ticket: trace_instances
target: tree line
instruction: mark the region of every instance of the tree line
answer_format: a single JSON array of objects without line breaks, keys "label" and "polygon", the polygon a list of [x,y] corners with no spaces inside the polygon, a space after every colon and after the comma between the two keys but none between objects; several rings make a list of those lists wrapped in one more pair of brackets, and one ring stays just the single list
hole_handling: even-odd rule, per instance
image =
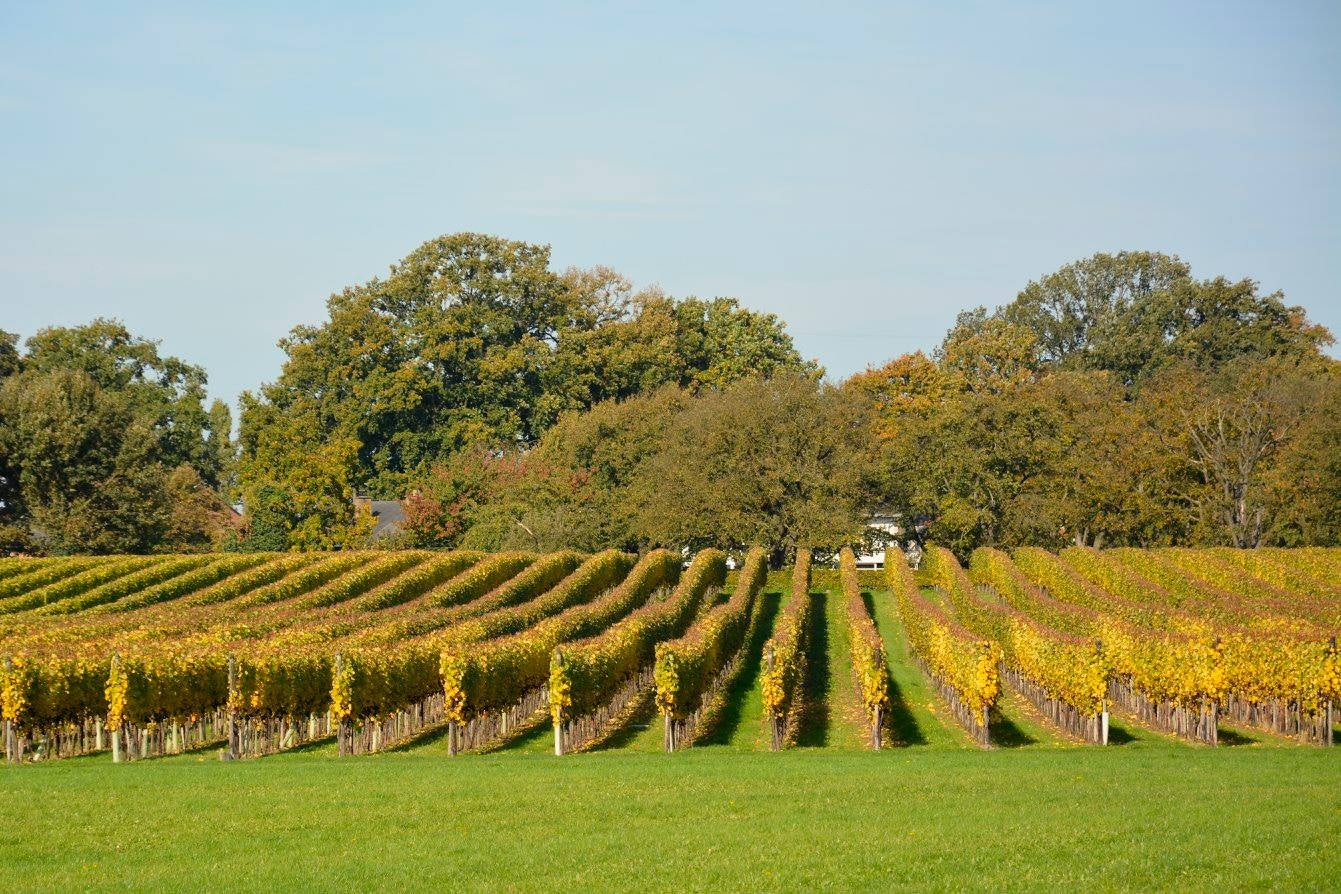
[{"label": "tree line", "polygon": [[804,543],[856,542],[874,506],[929,520],[931,536],[961,552],[980,545],[1334,544],[1341,541],[1341,365],[1324,353],[1332,334],[1251,280],[1197,279],[1179,258],[1145,251],[1093,256],[1040,278],[998,309],[966,311],[936,349],[902,356],[834,384],[798,353],[782,321],[726,298],[674,298],[654,288],[639,290],[610,268],[553,270],[548,248],[479,234],[457,234],[426,242],[382,276],[331,296],[323,323],[297,327],[280,343],[287,357],[276,381],[241,396],[237,439],[226,404],[205,405],[205,373],[110,321],[43,330],[25,341],[0,335],[0,549],[43,553],[352,548],[370,544],[371,519],[355,508],[354,494],[404,501],[403,530],[378,546],[575,549],[768,545],[777,560]]}]

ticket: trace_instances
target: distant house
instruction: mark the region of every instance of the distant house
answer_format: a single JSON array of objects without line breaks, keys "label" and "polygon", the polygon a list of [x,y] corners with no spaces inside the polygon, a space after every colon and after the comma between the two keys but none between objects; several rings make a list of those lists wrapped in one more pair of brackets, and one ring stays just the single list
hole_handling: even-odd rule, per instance
[{"label": "distant house", "polygon": [[370,535],[372,539],[393,536],[401,532],[405,516],[404,506],[400,500],[374,500],[366,496],[356,494],[354,501],[356,510],[369,512],[374,520],[374,527]]},{"label": "distant house", "polygon": [[888,510],[881,509],[872,511],[869,515],[866,528],[866,541],[870,544],[867,549],[856,555],[858,569],[883,569],[885,565],[886,550],[890,548],[898,549],[898,538],[904,533],[900,523],[901,515]]}]

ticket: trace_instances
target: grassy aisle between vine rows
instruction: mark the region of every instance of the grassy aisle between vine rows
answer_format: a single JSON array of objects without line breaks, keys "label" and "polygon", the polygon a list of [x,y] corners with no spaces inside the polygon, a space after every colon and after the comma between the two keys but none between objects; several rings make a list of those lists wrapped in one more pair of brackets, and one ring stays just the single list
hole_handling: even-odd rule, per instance
[{"label": "grassy aisle between vine rows", "polygon": [[763,723],[762,675],[763,652],[765,645],[774,632],[779,614],[785,598],[784,591],[775,587],[774,576],[770,575],[769,588],[762,595],[763,602],[759,621],[747,646],[748,650],[739,674],[727,689],[725,697],[726,703],[713,728],[702,736],[694,748],[723,747],[734,750],[755,751],[768,751]]},{"label": "grassy aisle between vine rows", "polygon": [[835,588],[812,588],[811,628],[807,645],[807,662],[805,690],[806,703],[797,737],[797,746],[854,749],[866,748],[866,733],[861,728],[862,710],[857,704],[853,678],[851,649],[841,589]]},{"label": "grassy aisle between vine rows", "polygon": [[1341,868],[1341,751],[1313,749],[887,749],[879,753],[807,748],[776,755],[708,748],[672,755],[610,751],[564,758],[516,753],[461,758],[393,753],[343,761],[318,753],[228,764],[203,755],[195,762],[148,762],[122,766],[85,758],[0,770],[0,860],[9,890],[264,888],[287,886],[308,890],[430,886],[463,890],[780,890],[992,887],[1005,889],[1197,887],[1331,889]]},{"label": "grassy aisle between vine rows", "polygon": [[887,668],[889,675],[890,714],[888,726],[893,746],[972,747],[969,738],[953,720],[923,673],[912,661],[905,634],[892,593],[885,591],[869,591],[865,594],[874,619],[885,646]]}]

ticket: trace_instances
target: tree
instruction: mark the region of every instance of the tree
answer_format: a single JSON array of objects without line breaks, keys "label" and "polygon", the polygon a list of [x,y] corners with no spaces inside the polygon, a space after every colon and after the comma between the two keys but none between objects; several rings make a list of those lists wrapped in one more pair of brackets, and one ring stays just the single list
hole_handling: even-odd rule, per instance
[{"label": "tree", "polygon": [[202,368],[160,353],[157,342],[133,336],[121,322],[100,318],[85,326],[44,328],[27,340],[24,370],[39,373],[61,370],[82,370],[103,390],[123,395],[130,413],[150,421],[158,444],[155,457],[168,469],[186,461],[207,477],[211,477],[211,461],[206,452],[205,435],[209,422],[204,406],[206,375]]},{"label": "tree", "polygon": [[692,398],[688,391],[671,385],[650,394],[598,404],[588,412],[567,412],[533,449],[500,449],[481,444],[462,451],[415,480],[407,502],[407,541],[415,545],[468,546],[479,548],[571,548],[595,550],[611,546],[637,549],[629,491],[647,460],[661,449],[664,438]]},{"label": "tree", "polygon": [[205,468],[201,473],[202,479],[213,486],[223,501],[230,503],[237,499],[237,444],[232,435],[232,421],[231,412],[227,404],[216,399],[211,405],[208,416],[208,432],[205,445]]},{"label": "tree", "polygon": [[933,518],[932,535],[958,552],[969,551],[975,545],[1005,543],[1015,527],[1028,526],[1027,518],[1022,522],[1020,496],[1054,464],[1061,448],[1055,433],[1056,421],[1044,406],[1035,401],[1022,400],[1020,391],[966,393],[946,403],[939,412],[919,424],[905,424],[892,448],[893,477],[902,482],[899,504],[911,515],[925,514]]},{"label": "tree", "polygon": [[[4,446],[5,439],[4,432],[0,430],[0,554],[15,552],[26,552],[30,546],[29,533],[24,522],[26,514],[23,510],[18,476],[19,469],[13,448]],[[16,348],[18,335],[0,330],[0,387],[4,380],[18,372],[21,367],[21,359]]]},{"label": "tree", "polygon": [[244,484],[241,492],[247,509],[247,532],[241,548],[252,550],[295,549],[303,550],[348,548],[362,545],[372,528],[372,518],[359,516],[354,505],[355,490],[350,474],[359,445],[351,438],[325,438],[311,415],[281,414],[274,407],[258,403],[243,394],[243,418],[271,417],[245,428],[239,471]]},{"label": "tree", "polygon": [[280,379],[251,404],[273,406],[274,413],[243,415],[243,434],[263,419],[282,425],[284,417],[295,412],[316,426],[315,435],[346,438],[356,446],[347,477],[376,496],[400,496],[407,472],[426,467],[482,436],[504,441],[530,438],[541,363],[550,353],[558,332],[572,316],[564,281],[548,269],[549,249],[477,234],[461,234],[428,241],[392,268],[389,275],[330,297],[329,318],[322,326],[299,326],[281,344],[288,356]]},{"label": "tree", "polygon": [[1013,396],[1017,403],[1037,405],[1045,422],[1042,443],[1048,446],[1045,465],[1020,490],[1003,536],[1011,544],[1025,543],[1052,547],[1068,542],[1099,547],[1112,544],[1166,545],[1186,536],[1189,521],[1188,502],[1181,489],[1189,479],[1183,453],[1168,449],[1157,421],[1148,417],[1146,404],[1129,399],[1115,377],[1103,371],[1058,370]]},{"label": "tree", "polygon": [[924,418],[935,412],[941,404],[959,391],[959,384],[951,380],[935,361],[920,351],[895,358],[883,366],[870,368],[854,375],[844,382],[842,387],[866,404],[871,413],[877,436],[885,440],[892,438],[899,419],[908,415]]},{"label": "tree", "polygon": [[750,379],[697,395],[666,435],[664,448],[645,461],[630,494],[636,508],[634,530],[648,544],[697,548],[709,546],[737,549],[756,543],[768,546],[776,562],[799,546],[848,542],[858,537],[863,525],[859,475],[861,430],[844,404],[845,395],[805,375],[795,374],[766,379]]},{"label": "tree", "polygon": [[1240,357],[1266,358],[1287,355],[1299,360],[1317,355],[1320,348],[1332,342],[1329,331],[1309,321],[1301,308],[1285,304],[1282,293],[1260,294],[1258,284],[1250,279],[1231,281],[1222,277],[1201,281],[1192,278],[1189,266],[1177,257],[1151,252],[1122,252],[1115,255],[1101,254],[1073,263],[1026,286],[1014,300],[990,317],[1032,332],[1038,364],[1059,368],[1108,370],[1134,390],[1171,364],[1189,363],[1207,372]]},{"label": "tree", "polygon": [[[961,552],[982,544],[1090,545],[1303,542],[1303,529],[1334,543],[1332,495],[1337,492],[1330,449],[1336,441],[1329,372],[1337,365],[1320,352],[1332,336],[1275,293],[1263,295],[1254,281],[1195,280],[1182,260],[1154,253],[1123,253],[1082,260],[1027,286],[1012,303],[990,314],[984,307],[961,314],[932,360],[913,354],[857,376],[843,386],[864,406],[872,445],[867,456],[866,486],[907,513],[934,516],[933,535]],[[1315,481],[1316,499],[1303,494],[1290,481]]]},{"label": "tree", "polygon": [[183,463],[168,473],[165,484],[169,513],[163,536],[155,548],[161,552],[204,552],[218,547],[236,533],[232,510],[228,505],[191,465]]},{"label": "tree", "polygon": [[218,444],[212,454],[208,440],[212,419],[227,428],[227,410],[207,415],[203,408],[205,373],[198,367],[159,352],[158,343],[134,336],[118,321],[97,319],[86,326],[44,328],[26,341],[26,353],[18,354],[15,337],[0,332],[0,380],[4,389],[4,425],[0,435],[0,538],[5,549],[42,549],[59,552],[145,551],[153,547],[167,526],[166,470],[186,465],[214,486],[227,450]]},{"label": "tree", "polygon": [[1199,507],[1206,522],[1233,546],[1246,549],[1260,546],[1273,521],[1268,514],[1272,502],[1266,488],[1272,467],[1301,426],[1309,405],[1310,377],[1301,376],[1297,365],[1279,357],[1267,363],[1235,362],[1207,381],[1194,407],[1183,416],[1192,451],[1191,461],[1207,488]]},{"label": "tree", "polygon": [[743,309],[734,298],[673,300],[655,287],[631,296],[623,303],[623,316],[607,318],[602,326],[566,333],[547,369],[544,397],[537,415],[545,429],[565,412],[584,409],[604,401],[617,401],[673,385],[692,390],[722,386],[739,379],[754,376],[766,377],[782,372],[805,372],[818,376],[819,370],[813,362],[803,362],[777,316]]},{"label": "tree", "polygon": [[1322,370],[1308,377],[1308,386],[1304,393],[1307,403],[1293,437],[1283,444],[1276,463],[1267,473],[1263,488],[1267,503],[1266,513],[1271,523],[1263,540],[1276,545],[1291,546],[1341,543],[1341,362],[1327,361]]},{"label": "tree", "polygon": [[982,307],[959,314],[955,325],[945,338],[937,354],[939,366],[953,388],[965,391],[982,391],[995,393],[1016,388],[1034,381],[1038,373],[1036,336],[1027,329],[997,316],[989,316]]},{"label": "tree", "polygon": [[151,421],[138,413],[127,395],[101,387],[88,372],[76,369],[28,369],[22,375],[8,377],[0,391],[0,452],[16,465],[21,502],[34,541],[43,549],[56,554],[144,552],[158,542],[168,523],[168,501],[164,485],[164,471],[157,459],[160,443]]},{"label": "tree", "polygon": [[1113,254],[1099,253],[1087,259],[1074,262],[1027,285],[1001,313],[1003,320],[1034,333],[1038,360],[1045,364],[1087,366],[1086,355],[1094,348],[1119,334],[1120,322],[1135,307],[1149,302],[1152,296],[1166,292],[1190,277],[1190,267],[1177,257],[1153,252],[1136,251]]},{"label": "tree", "polygon": [[18,335],[0,329],[0,380],[18,372],[21,367],[21,359],[17,349]]},{"label": "tree", "polygon": [[[652,289],[634,295],[628,282],[607,268],[552,272],[548,247],[464,232],[428,241],[392,268],[389,275],[331,296],[324,324],[298,327],[281,344],[288,356],[280,379],[248,403],[271,408],[267,413],[244,412],[241,424],[246,445],[247,430],[263,423],[284,426],[283,418],[296,413],[324,439],[347,439],[357,446],[346,475],[355,486],[374,496],[395,498],[462,449],[479,442],[500,450],[531,446],[566,412],[585,409],[603,400],[624,399],[670,383],[705,388],[743,375],[806,368],[776,317],[743,310],[733,299],[675,301]],[[243,465],[250,471],[261,469],[253,458]]]}]

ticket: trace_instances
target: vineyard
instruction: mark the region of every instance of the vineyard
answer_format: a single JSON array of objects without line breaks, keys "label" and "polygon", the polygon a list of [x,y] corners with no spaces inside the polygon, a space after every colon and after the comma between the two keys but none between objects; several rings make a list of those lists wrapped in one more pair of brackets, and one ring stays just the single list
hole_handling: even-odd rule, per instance
[{"label": "vineyard", "polygon": [[[0,644],[5,754],[10,763],[108,752],[116,763],[216,747],[224,758],[260,757],[330,740],[341,757],[384,751],[438,735],[445,754],[492,750],[551,729],[555,755],[603,747],[624,728],[657,727],[659,749],[678,752],[710,736],[742,676],[757,676],[758,704],[744,729],[758,730],[760,746],[776,751],[800,744],[819,705],[806,681],[825,673],[844,682],[823,694],[867,748],[905,744],[897,728],[899,666],[910,664],[936,694],[937,712],[961,728],[964,742],[993,748],[1007,701],[1063,742],[1109,745],[1113,723],[1216,746],[1224,729],[1262,732],[1269,740],[1331,745],[1341,699],[1341,550],[1203,550],[978,549],[966,564],[934,545],[915,571],[899,559],[882,572],[858,571],[851,550],[841,550],[834,569],[801,550],[792,568],[769,575],[763,550],[752,550],[732,572],[723,553],[708,549],[686,561],[662,549],[643,554],[365,552],[0,560]],[[815,644],[817,623],[842,627],[842,656]],[[816,589],[833,594],[817,622]],[[884,638],[893,636],[907,647],[897,661]]]}]

